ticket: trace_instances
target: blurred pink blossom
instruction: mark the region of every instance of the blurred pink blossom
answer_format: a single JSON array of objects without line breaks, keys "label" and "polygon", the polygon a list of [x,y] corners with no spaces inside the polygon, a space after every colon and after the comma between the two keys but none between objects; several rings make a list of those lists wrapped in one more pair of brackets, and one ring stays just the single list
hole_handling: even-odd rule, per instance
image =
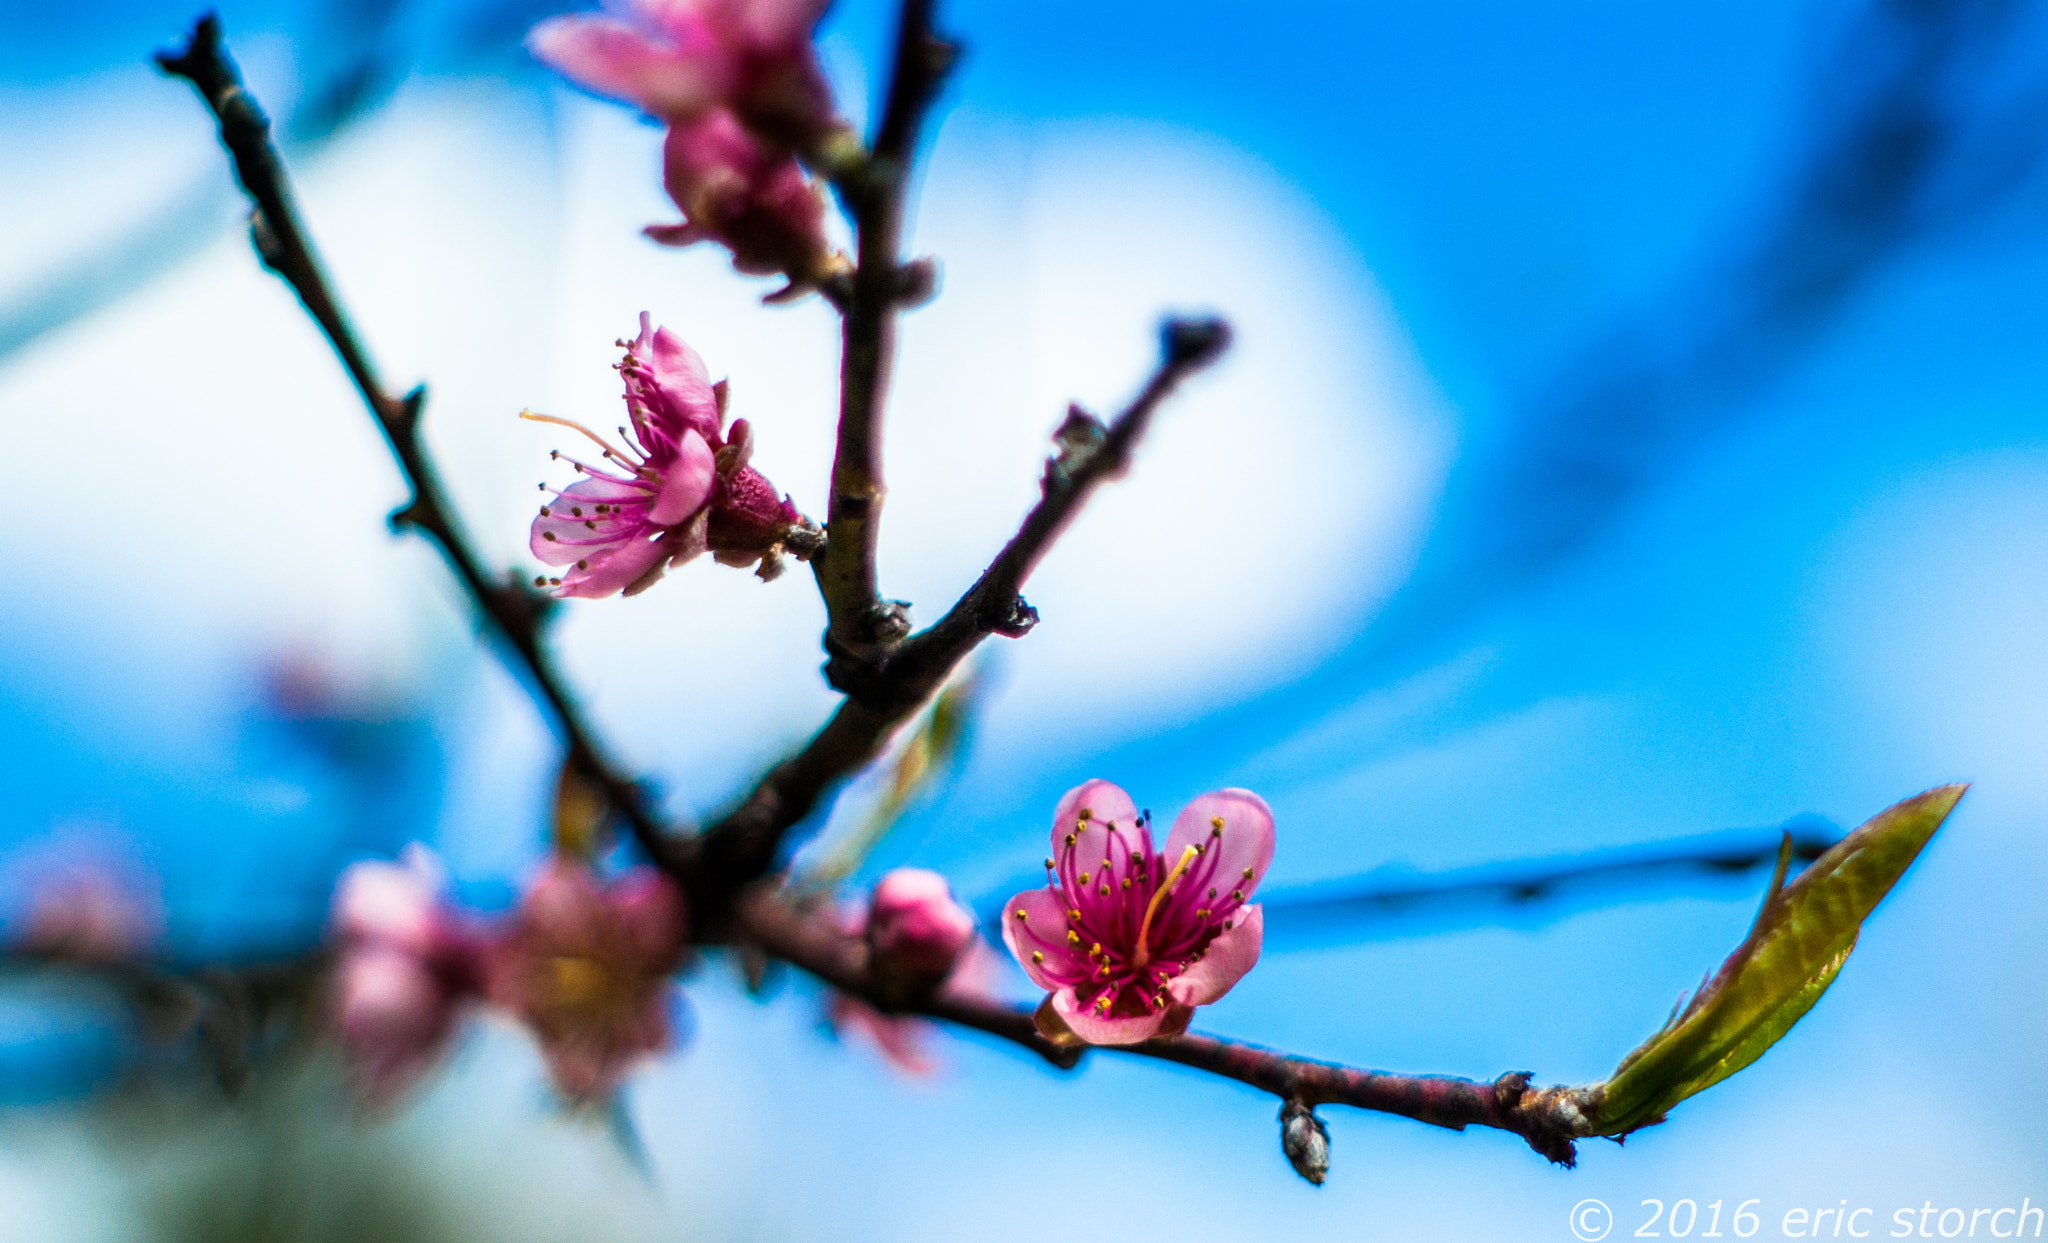
[{"label": "blurred pink blossom", "polygon": [[546,865],[522,899],[509,928],[492,946],[487,969],[490,1000],[518,1016],[534,1033],[557,1087],[569,1098],[589,1101],[610,1091],[638,1057],[664,1049],[670,1041],[671,975],[683,958],[687,928],[682,895],[667,877],[650,868],[637,868],[606,885],[583,862],[558,855]]},{"label": "blurred pink blossom", "polygon": [[975,938],[976,920],[954,899],[947,881],[936,872],[915,868],[899,868],[887,873],[876,883],[869,902],[864,932],[875,969],[889,975],[938,981],[950,974],[958,957]]},{"label": "blurred pink blossom", "polygon": [[1162,852],[1154,852],[1149,825],[1123,790],[1094,779],[1066,793],[1055,812],[1046,886],[1019,893],[1005,906],[1004,940],[1032,980],[1050,991],[1049,1008],[1072,1034],[1091,1044],[1126,1044],[1184,1030],[1193,1007],[1220,999],[1256,962],[1261,947],[1262,915],[1258,905],[1244,905],[1270,863],[1274,844],[1274,819],[1265,802],[1246,790],[1228,789],[1201,795],[1179,814]]},{"label": "blurred pink blossom", "polygon": [[528,35],[527,46],[536,57],[594,92],[633,103],[670,126],[664,150],[664,185],[686,220],[680,225],[650,227],[648,235],[668,245],[713,239],[732,250],[736,268],[749,274],[787,273],[794,289],[817,283],[834,265],[822,228],[824,199],[799,168],[794,152],[816,153],[841,128],[811,43],[811,31],[825,7],[823,0],[635,0],[622,17],[576,13],[543,21]]},{"label": "blurred pink blossom", "polygon": [[647,226],[645,234],[663,245],[682,246],[706,239],[731,250],[735,269],[749,275],[787,274],[792,292],[817,284],[839,265],[824,231],[825,202],[786,149],[745,129],[731,112],[719,108],[692,120],[672,123],[664,145],[663,183],[670,197],[685,217],[681,224]]},{"label": "blurred pink blossom", "polygon": [[638,594],[670,568],[709,550],[727,564],[763,563],[764,577],[788,532],[802,523],[801,513],[749,464],[753,436],[746,420],[738,420],[723,434],[723,386],[713,386],[699,354],[667,329],[655,329],[643,312],[639,332],[619,366],[631,426],[619,428],[625,447],[616,447],[578,423],[529,413],[524,417],[573,428],[599,445],[609,469],[568,458],[585,478],[555,493],[531,524],[530,549],[544,564],[568,568],[564,575],[535,579],[558,596],[597,598],[617,593]]},{"label": "blurred pink blossom", "polygon": [[371,861],[354,864],[342,874],[333,904],[332,925],[340,946],[331,983],[332,1014],[341,1046],[361,1089],[372,1100],[388,1099],[416,1079],[444,1048],[463,1006],[480,992],[483,939],[470,920],[441,901],[439,869],[423,849],[409,848],[403,865]]},{"label": "blurred pink blossom", "polygon": [[827,6],[826,0],[631,0],[623,17],[588,13],[559,16],[538,24],[526,38],[531,54],[592,91],[635,104],[649,114],[672,123],[694,120],[717,108],[731,109],[747,126],[792,147],[809,148],[838,126],[829,91],[811,44],[811,32]]},{"label": "blurred pink blossom", "polygon": [[112,864],[73,859],[34,882],[20,938],[21,948],[35,954],[80,961],[112,962],[130,958],[150,948],[162,933],[162,907],[151,886],[132,870]]}]

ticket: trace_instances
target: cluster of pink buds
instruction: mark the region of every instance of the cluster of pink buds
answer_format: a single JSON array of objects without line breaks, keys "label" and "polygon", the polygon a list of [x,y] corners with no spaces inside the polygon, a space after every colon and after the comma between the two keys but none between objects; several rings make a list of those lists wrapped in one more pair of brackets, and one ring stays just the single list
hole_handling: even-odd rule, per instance
[{"label": "cluster of pink buds", "polygon": [[1228,789],[1199,796],[1176,818],[1163,851],[1154,852],[1149,820],[1121,788],[1094,779],[1066,793],[1055,812],[1046,885],[1014,896],[1005,908],[1004,940],[1028,976],[1050,993],[1039,1023],[1049,1038],[1103,1045],[1128,1044],[1184,1031],[1194,1007],[1218,1000],[1257,962],[1262,941],[1262,910],[1246,903],[1271,861],[1275,826],[1269,806],[1248,790]]},{"label": "cluster of pink buds", "polygon": [[649,227],[649,236],[670,245],[710,239],[731,249],[736,269],[751,274],[784,273],[795,290],[815,285],[843,264],[825,241],[823,197],[796,162],[798,154],[816,158],[843,130],[811,44],[811,33],[825,7],[825,0],[633,0],[624,17],[582,13],[549,19],[533,29],[526,44],[536,57],[593,92],[632,103],[670,127],[664,150],[664,185],[685,218],[681,225]]},{"label": "cluster of pink buds", "polygon": [[444,1049],[464,1009],[484,999],[509,1011],[534,1033],[558,1089],[575,1100],[594,1099],[609,1091],[639,1057],[665,1047],[669,1039],[670,976],[685,953],[686,926],[681,896],[670,881],[649,869],[636,869],[606,885],[582,862],[556,856],[544,867],[507,923],[496,928],[449,905],[441,898],[438,871],[424,852],[414,849],[403,865],[364,861],[346,870],[337,890],[332,921],[339,946],[330,999],[336,1033],[359,1086],[371,1101],[388,1100],[422,1073]]},{"label": "cluster of pink buds", "polygon": [[534,580],[557,596],[593,598],[644,591],[667,570],[708,550],[724,565],[756,565],[763,579],[779,574],[784,549],[804,557],[815,544],[816,528],[749,463],[753,449],[752,429],[744,418],[725,428],[726,384],[711,384],[703,361],[690,346],[642,313],[638,338],[628,344],[620,369],[630,425],[618,428],[622,444],[616,445],[578,423],[528,412],[522,417],[569,427],[594,441],[602,451],[603,467],[563,455],[584,478],[554,494],[532,523],[529,546],[536,558],[565,572]]}]

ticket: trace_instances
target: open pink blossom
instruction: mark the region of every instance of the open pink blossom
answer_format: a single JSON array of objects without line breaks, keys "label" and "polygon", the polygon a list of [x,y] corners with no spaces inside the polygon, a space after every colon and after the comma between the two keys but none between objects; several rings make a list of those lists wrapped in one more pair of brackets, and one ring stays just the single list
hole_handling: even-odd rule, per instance
[{"label": "open pink blossom", "polygon": [[544,21],[530,33],[526,45],[536,57],[593,91],[633,103],[671,127],[664,149],[664,185],[686,218],[682,225],[650,227],[647,234],[668,245],[711,239],[732,249],[737,270],[752,274],[787,273],[793,290],[814,285],[836,265],[822,227],[825,206],[820,191],[804,176],[793,153],[819,151],[829,136],[842,129],[810,41],[811,31],[825,7],[824,0],[635,0],[622,17],[578,13]]},{"label": "open pink blossom", "polygon": [[811,34],[828,0],[631,0],[621,17],[589,13],[560,16],[541,22],[527,37],[530,53],[589,90],[633,103],[651,115],[672,123],[693,120],[716,108],[729,108],[748,126],[792,147],[808,148],[838,126],[829,90],[812,47]]},{"label": "open pink blossom", "polygon": [[585,478],[554,494],[532,523],[529,548],[540,560],[567,572],[534,580],[558,596],[596,598],[623,592],[631,596],[653,584],[665,571],[709,549],[727,564],[761,563],[764,578],[773,575],[786,536],[804,523],[801,513],[749,464],[753,433],[744,419],[723,432],[723,384],[714,386],[698,353],[666,329],[654,329],[646,313],[620,365],[630,426],[619,428],[622,448],[573,421],[528,413],[523,417],[573,428],[600,446],[604,467],[566,457]]},{"label": "open pink blossom", "polygon": [[1154,852],[1149,822],[1120,787],[1093,779],[1065,794],[1055,811],[1047,885],[1016,895],[1005,907],[1004,940],[1032,981],[1050,991],[1049,1008],[1070,1033],[1091,1044],[1127,1044],[1184,1030],[1192,1008],[1221,998],[1257,962],[1262,938],[1262,911],[1246,903],[1270,863],[1274,842],[1274,819],[1263,799],[1243,789],[1227,789],[1199,796],[1177,817],[1162,852]]},{"label": "open pink blossom", "polygon": [[481,939],[468,920],[440,900],[438,872],[424,852],[412,851],[403,866],[369,860],[352,866],[340,877],[331,919],[340,946],[331,982],[332,1015],[341,1046],[361,1089],[373,1100],[387,1099],[419,1076],[445,1046],[463,1006],[481,992]]},{"label": "open pink blossom", "polygon": [[557,1088],[573,1099],[590,1100],[609,1092],[638,1058],[666,1047],[671,1037],[669,975],[678,967],[685,949],[686,926],[683,899],[674,884],[654,869],[637,868],[604,885],[583,862],[558,856],[546,865],[522,899],[508,931],[492,946],[487,970],[490,1000],[514,1013],[534,1032]]}]

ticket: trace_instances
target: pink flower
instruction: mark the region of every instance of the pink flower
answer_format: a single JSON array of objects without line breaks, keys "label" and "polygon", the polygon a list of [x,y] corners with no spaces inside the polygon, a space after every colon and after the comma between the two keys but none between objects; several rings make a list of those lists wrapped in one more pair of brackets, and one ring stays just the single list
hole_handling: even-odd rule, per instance
[{"label": "pink flower", "polygon": [[543,21],[528,35],[527,48],[539,59],[592,91],[633,103],[651,115],[672,123],[693,120],[718,107],[730,108],[748,126],[789,146],[807,149],[839,126],[827,86],[811,44],[811,34],[828,0],[632,0],[625,20],[598,14],[572,14]]},{"label": "pink flower", "polygon": [[404,866],[372,861],[351,865],[340,878],[331,919],[340,947],[331,983],[333,1019],[345,1056],[367,1096],[375,1100],[387,1099],[419,1076],[445,1046],[463,1004],[478,993],[481,980],[481,940],[463,918],[440,901],[434,865],[424,851],[411,851]]},{"label": "pink flower", "polygon": [[609,1091],[638,1057],[665,1048],[671,1038],[669,977],[685,953],[686,924],[682,897],[671,881],[651,868],[636,869],[605,886],[584,863],[558,856],[548,863],[522,900],[508,932],[491,948],[487,984],[491,999],[520,1017],[534,1032],[558,1089],[571,1098],[588,1101]]},{"label": "pink flower", "polygon": [[806,526],[801,513],[749,464],[753,436],[746,420],[738,420],[723,434],[723,385],[712,385],[699,355],[666,328],[655,330],[643,312],[640,333],[620,365],[631,426],[619,428],[625,447],[616,447],[578,423],[529,413],[523,417],[570,427],[597,443],[610,470],[568,458],[585,479],[555,492],[531,525],[530,548],[537,558],[568,573],[534,580],[557,596],[596,598],[645,590],[667,570],[709,549],[725,564],[760,563],[763,578],[779,570],[783,541]]},{"label": "pink flower", "polygon": [[730,249],[735,269],[749,275],[787,274],[792,292],[817,284],[839,265],[824,233],[825,203],[787,150],[746,130],[731,112],[719,109],[692,120],[673,122],[664,145],[663,185],[685,218],[682,224],[647,226],[645,234],[663,245],[682,246],[706,239]]},{"label": "pink flower", "polygon": [[946,880],[936,872],[914,868],[898,868],[884,875],[872,891],[864,932],[874,969],[885,975],[934,983],[948,977],[964,949],[975,939],[976,920],[954,900]]},{"label": "pink flower", "polygon": [[118,962],[144,952],[157,940],[163,925],[163,910],[148,881],[134,870],[96,861],[76,861],[35,883],[21,936],[21,948],[33,954],[82,962]]},{"label": "pink flower", "polygon": [[669,245],[712,239],[732,249],[737,269],[750,274],[787,273],[795,290],[815,283],[836,265],[823,232],[824,199],[801,171],[792,152],[815,152],[841,128],[809,37],[825,5],[824,0],[636,0],[626,20],[595,14],[573,14],[544,21],[527,37],[529,51],[568,77],[599,93],[631,102],[671,126],[664,153],[664,185],[686,218],[682,225],[650,227],[649,235]]},{"label": "pink flower", "polygon": [[1261,947],[1262,915],[1258,905],[1244,905],[1270,863],[1275,833],[1271,811],[1254,793],[1230,788],[1197,797],[1176,819],[1163,852],[1154,853],[1147,815],[1141,816],[1124,790],[1094,779],[1066,793],[1055,814],[1047,886],[1016,895],[1005,908],[1004,940],[1032,981],[1050,991],[1049,1008],[1072,1034],[1091,1044],[1127,1044],[1184,1030],[1193,1007],[1218,1000],[1256,963]]}]

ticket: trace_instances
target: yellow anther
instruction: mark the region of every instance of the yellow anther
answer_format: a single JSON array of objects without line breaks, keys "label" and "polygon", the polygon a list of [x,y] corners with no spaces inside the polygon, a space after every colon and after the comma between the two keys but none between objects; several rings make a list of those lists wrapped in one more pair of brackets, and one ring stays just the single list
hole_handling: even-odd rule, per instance
[{"label": "yellow anther", "polygon": [[1211,818],[1212,836],[1220,836],[1224,828],[1224,820],[1219,816]]},{"label": "yellow anther", "polygon": [[1020,920],[1028,920],[1028,914],[1025,908],[1017,908],[1014,913],[1015,917]]},{"label": "yellow anther", "polygon": [[1106,1015],[1113,1001],[1108,994],[1104,994],[1097,999],[1095,1003],[1095,1008]]},{"label": "yellow anther", "polygon": [[1079,877],[1079,883],[1084,886],[1090,883],[1091,876],[1089,872],[1082,872]]},{"label": "yellow anther", "polygon": [[1234,889],[1232,892],[1232,898],[1234,902],[1242,903],[1244,899],[1244,895],[1242,889]]},{"label": "yellow anther", "polygon": [[1066,914],[1070,920],[1077,921],[1081,920],[1081,913],[1076,909],[1069,909]]},{"label": "yellow anther", "polygon": [[1065,836],[1065,845],[1071,848],[1076,844],[1076,834],[1070,833]]},{"label": "yellow anther", "polygon": [[1055,860],[1048,856],[1044,861],[1044,867],[1049,870],[1054,868],[1056,865]]},{"label": "yellow anther", "polygon": [[1078,819],[1085,824],[1092,818],[1092,810],[1088,808],[1081,808],[1078,813]]},{"label": "yellow anther", "polygon": [[1211,912],[1208,908],[1200,908],[1195,913],[1196,918],[1200,919],[1204,919],[1208,918]]},{"label": "yellow anther", "polygon": [[1106,883],[1098,886],[1098,896],[1107,897],[1110,891]]},{"label": "yellow anther", "polygon": [[1094,957],[1102,952],[1102,947],[1099,941],[1091,944],[1088,953],[1090,957]]},{"label": "yellow anther", "polygon": [[1032,960],[1034,964],[1042,964],[1044,961],[1044,955],[1042,951],[1034,951],[1032,955]]},{"label": "yellow anther", "polygon": [[1080,944],[1080,937],[1078,933],[1070,929],[1068,933],[1068,940],[1069,944],[1076,945]]},{"label": "yellow anther", "polygon": [[1127,891],[1131,888],[1132,883],[1131,878],[1127,877],[1122,879],[1120,886],[1122,890]]}]

